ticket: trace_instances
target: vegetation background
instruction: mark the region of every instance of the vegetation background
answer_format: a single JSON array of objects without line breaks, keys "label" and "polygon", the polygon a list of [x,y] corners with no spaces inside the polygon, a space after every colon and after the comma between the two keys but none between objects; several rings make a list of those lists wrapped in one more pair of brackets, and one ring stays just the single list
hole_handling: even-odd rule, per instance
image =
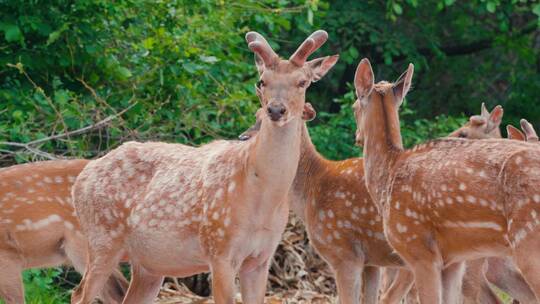
[{"label": "vegetation background", "polygon": [[[540,2],[528,0],[377,0],[359,1],[289,0],[241,1],[185,0],[170,1],[106,0],[0,0],[0,166],[55,157],[96,157],[128,140],[156,140],[200,145],[216,138],[234,138],[253,122],[258,103],[253,88],[257,77],[252,54],[245,45],[244,34],[253,29],[267,37],[276,52],[287,58],[314,29],[326,29],[330,40],[315,55],[341,54],[340,61],[324,79],[309,88],[308,99],[318,111],[318,119],[309,125],[312,137],[319,150],[329,158],[338,159],[359,155],[360,151],[353,146],[354,123],[350,105],[354,99],[351,83],[357,63],[365,56],[371,60],[378,80],[397,78],[410,61],[415,64],[414,88],[402,110],[403,130],[406,146],[446,134],[465,121],[465,117],[479,112],[481,102],[486,102],[489,108],[499,104],[505,108],[505,122],[514,124],[524,116],[538,127],[540,120]],[[56,289],[70,287],[69,274],[60,269],[27,271],[24,275],[29,303],[57,303],[67,298]],[[111,117],[107,124],[57,139],[47,137],[80,129]]]}]

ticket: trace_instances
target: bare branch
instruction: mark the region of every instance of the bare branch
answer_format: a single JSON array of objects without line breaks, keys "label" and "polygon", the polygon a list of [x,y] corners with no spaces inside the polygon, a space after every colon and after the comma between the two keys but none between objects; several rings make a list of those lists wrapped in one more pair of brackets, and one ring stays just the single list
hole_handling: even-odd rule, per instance
[{"label": "bare branch", "polygon": [[137,102],[131,103],[131,105],[119,112],[93,124],[79,129],[59,134],[53,135],[43,138],[31,141],[27,143],[7,142],[0,142],[0,146],[8,146],[20,148],[24,149],[30,152],[35,155],[48,159],[57,159],[62,157],[42,151],[35,147],[35,146],[52,140],[56,140],[72,136],[83,134],[103,127],[129,110],[137,104]]}]

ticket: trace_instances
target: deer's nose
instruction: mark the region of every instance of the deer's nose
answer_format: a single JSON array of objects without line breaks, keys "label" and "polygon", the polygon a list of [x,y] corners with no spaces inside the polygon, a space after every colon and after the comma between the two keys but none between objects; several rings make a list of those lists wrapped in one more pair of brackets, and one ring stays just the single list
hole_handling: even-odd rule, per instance
[{"label": "deer's nose", "polygon": [[272,121],[278,121],[286,112],[287,111],[284,105],[282,104],[272,104],[274,105],[269,105],[267,108],[267,112],[269,116]]}]

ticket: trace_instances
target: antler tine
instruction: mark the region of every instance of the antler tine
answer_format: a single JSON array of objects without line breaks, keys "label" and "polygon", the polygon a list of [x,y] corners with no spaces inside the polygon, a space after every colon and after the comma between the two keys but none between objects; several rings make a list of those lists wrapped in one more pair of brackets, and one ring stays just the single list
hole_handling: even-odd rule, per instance
[{"label": "antler tine", "polygon": [[533,126],[525,119],[521,119],[520,122],[521,127],[526,136],[527,141],[538,141],[539,139],[535,130]]},{"label": "antler tine", "polygon": [[278,56],[271,47],[265,38],[260,34],[256,32],[248,32],[245,37],[249,48],[259,56],[260,56],[266,66],[269,66],[273,64],[275,60]]},{"label": "antler tine", "polygon": [[327,32],[323,30],[317,30],[308,37],[300,46],[296,51],[290,58],[289,61],[293,62],[295,65],[302,66],[306,61],[308,57],[325,43],[328,38]]}]

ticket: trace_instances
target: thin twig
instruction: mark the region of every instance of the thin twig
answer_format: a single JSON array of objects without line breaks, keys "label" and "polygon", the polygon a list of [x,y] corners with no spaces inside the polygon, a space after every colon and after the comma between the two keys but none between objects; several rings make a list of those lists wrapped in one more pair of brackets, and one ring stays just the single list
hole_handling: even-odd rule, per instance
[{"label": "thin twig", "polygon": [[41,144],[48,141],[60,139],[76,135],[84,134],[93,130],[99,129],[106,125],[113,120],[117,118],[129,110],[137,104],[137,102],[135,102],[129,106],[121,111],[104,119],[93,124],[79,129],[59,134],[54,135],[39,139],[31,141],[27,143],[7,142],[0,142],[1,147],[2,145],[15,147],[22,148],[36,155],[49,159],[58,159],[59,157],[55,155],[42,151],[34,147],[36,145]]}]

